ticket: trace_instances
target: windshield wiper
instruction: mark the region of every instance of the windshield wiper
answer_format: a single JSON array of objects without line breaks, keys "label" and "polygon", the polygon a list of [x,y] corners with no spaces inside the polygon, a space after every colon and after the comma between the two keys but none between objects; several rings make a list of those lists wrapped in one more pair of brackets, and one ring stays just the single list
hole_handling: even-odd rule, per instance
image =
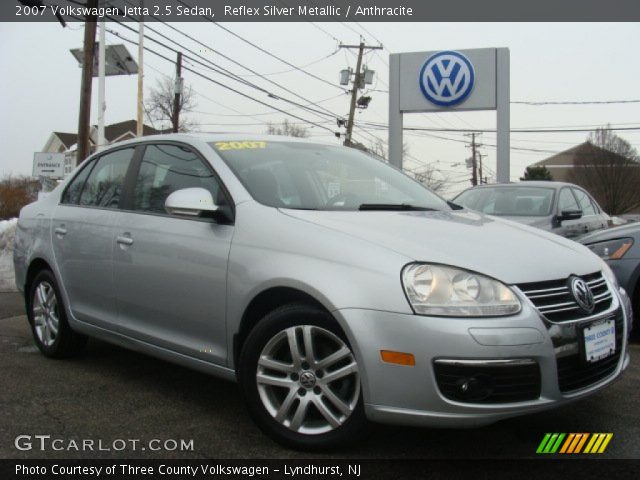
[{"label": "windshield wiper", "polygon": [[436,209],[428,207],[422,207],[404,203],[400,204],[382,204],[366,203],[360,205],[358,209],[362,211],[370,211],[374,210],[389,211],[435,211]]}]

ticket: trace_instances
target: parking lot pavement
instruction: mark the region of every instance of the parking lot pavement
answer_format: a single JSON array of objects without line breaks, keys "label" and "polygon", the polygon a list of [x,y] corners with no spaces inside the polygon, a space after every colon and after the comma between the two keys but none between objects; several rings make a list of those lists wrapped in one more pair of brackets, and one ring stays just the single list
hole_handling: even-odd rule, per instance
[{"label": "parking lot pavement", "polygon": [[25,312],[24,300],[21,294],[17,292],[0,292],[0,319],[13,317],[24,314]]},{"label": "parking lot pavement", "polygon": [[[535,449],[546,432],[612,432],[614,436],[603,456],[610,458],[640,458],[640,409],[638,388],[640,376],[640,346],[632,345],[632,363],[621,379],[607,389],[589,398],[559,409],[504,421],[488,427],[466,430],[413,428],[372,425],[360,441],[332,452],[312,455],[284,449],[265,437],[254,425],[246,413],[236,385],[149,357],[91,340],[84,356],[70,360],[50,360],[43,357],[33,345],[25,316],[0,321],[0,407],[0,458],[79,458],[268,458],[502,458],[535,457]],[[140,439],[140,446],[153,439],[193,440],[193,452],[154,452],[138,450],[78,452],[74,451],[19,451],[13,446],[17,435],[44,435],[70,440],[92,439],[107,449],[117,439]]]}]

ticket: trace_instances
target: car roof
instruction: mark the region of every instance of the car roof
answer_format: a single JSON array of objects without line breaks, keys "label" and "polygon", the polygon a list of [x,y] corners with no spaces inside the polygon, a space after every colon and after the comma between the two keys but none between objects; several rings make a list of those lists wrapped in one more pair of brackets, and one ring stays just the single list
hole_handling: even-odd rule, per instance
[{"label": "car roof", "polygon": [[181,141],[186,143],[190,143],[195,140],[208,143],[222,141],[280,141],[315,144],[332,145],[337,145],[329,142],[288,136],[263,134],[240,133],[232,132],[226,133],[223,132],[219,133],[178,133],[151,135],[115,143],[110,145],[100,152],[113,148],[128,145],[132,145],[157,141]]},{"label": "car roof", "polygon": [[525,181],[505,183],[488,184],[475,186],[466,189],[458,194],[455,198],[471,190],[475,190],[491,188],[514,188],[537,187],[551,188],[557,190],[564,187],[571,187],[582,188],[577,185],[568,182],[550,181]]}]

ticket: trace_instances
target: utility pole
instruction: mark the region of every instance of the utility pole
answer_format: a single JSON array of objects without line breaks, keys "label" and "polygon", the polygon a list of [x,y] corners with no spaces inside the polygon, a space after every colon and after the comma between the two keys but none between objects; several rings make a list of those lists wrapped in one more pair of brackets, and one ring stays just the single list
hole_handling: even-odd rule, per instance
[{"label": "utility pole", "polygon": [[173,127],[173,132],[176,133],[179,131],[179,123],[180,105],[181,97],[182,93],[183,83],[181,75],[182,65],[182,53],[178,51],[177,55],[176,68],[176,76],[174,88],[174,99],[172,119]]},{"label": "utility pole", "polygon": [[[82,72],[81,84],[77,147],[77,155],[76,162],[79,166],[90,154],[90,145],[89,141],[92,83],[92,78],[94,63],[95,37],[97,17],[94,15],[86,15],[85,20]],[[97,8],[98,4],[98,0],[88,0],[87,5],[88,9]]]},{"label": "utility pole", "polygon": [[485,157],[488,155],[484,154],[478,153],[478,160],[479,158],[478,167],[478,175],[480,184],[485,184],[487,183],[483,176],[483,165],[482,161],[483,157]]},{"label": "utility pole", "polygon": [[[472,164],[472,175],[471,182],[473,186],[478,186],[478,159],[477,154],[478,156],[477,148],[483,145],[476,143],[476,137],[477,133],[474,132],[469,135],[468,133],[466,136],[471,136],[471,144],[467,145],[470,146],[472,150],[472,158],[471,156]],[[482,174],[480,172],[480,178],[482,178]]]},{"label": "utility pole", "polygon": [[365,83],[364,79],[364,75],[361,71],[362,63],[362,58],[365,50],[378,50],[384,48],[381,46],[367,46],[362,39],[358,45],[346,45],[340,44],[338,48],[358,49],[358,56],[351,94],[349,117],[347,123],[344,144],[346,146],[350,146],[353,144],[352,139],[352,134],[354,123],[354,118],[356,106],[358,91],[363,88]]},{"label": "utility pole", "polygon": [[[144,93],[143,89],[144,67],[143,56],[144,58],[144,18],[141,13],[139,24],[138,55],[138,67],[137,112],[137,127],[136,135],[139,137],[143,136],[143,113],[144,109],[143,104]],[[140,10],[143,11],[144,4],[144,0],[140,0]]]}]

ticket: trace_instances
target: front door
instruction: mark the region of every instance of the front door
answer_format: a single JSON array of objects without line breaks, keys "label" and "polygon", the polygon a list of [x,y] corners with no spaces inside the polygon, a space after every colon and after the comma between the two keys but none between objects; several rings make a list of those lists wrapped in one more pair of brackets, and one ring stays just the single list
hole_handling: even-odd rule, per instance
[{"label": "front door", "polygon": [[223,190],[211,167],[189,147],[173,144],[148,144],[141,159],[127,211],[118,216],[115,227],[117,231],[117,246],[114,256],[114,279],[117,292],[120,328],[123,333],[137,339],[175,351],[219,364],[226,363],[227,353],[225,320],[227,264],[234,226],[207,219],[172,216],[165,212],[164,203],[169,194],[183,188],[200,187],[209,190],[217,204],[230,204],[230,199]]}]

